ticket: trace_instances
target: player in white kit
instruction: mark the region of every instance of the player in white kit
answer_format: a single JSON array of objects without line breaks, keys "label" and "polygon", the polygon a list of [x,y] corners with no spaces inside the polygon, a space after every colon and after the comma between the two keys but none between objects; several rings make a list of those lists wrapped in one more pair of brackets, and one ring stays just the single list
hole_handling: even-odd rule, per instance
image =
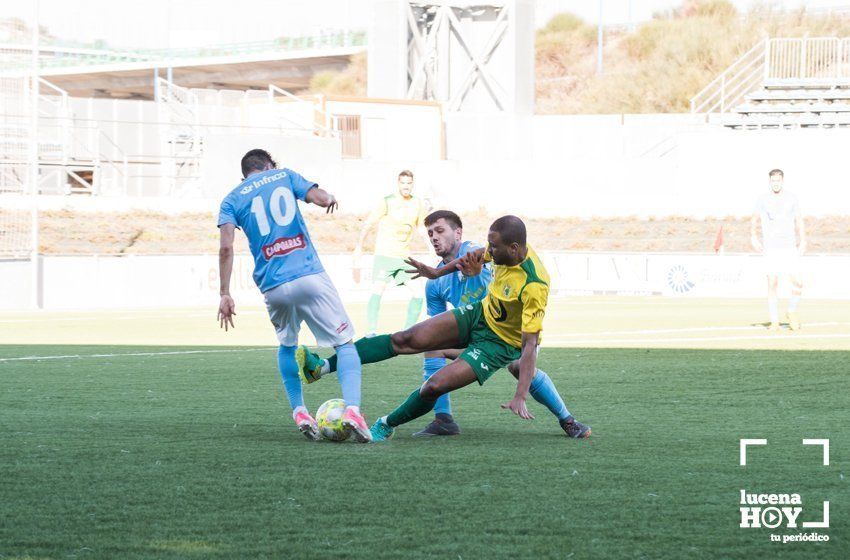
[{"label": "player in white kit", "polygon": [[[795,330],[801,328],[797,315],[797,307],[801,298],[803,286],[800,265],[800,257],[806,250],[806,237],[804,225],[797,197],[783,188],[784,182],[784,172],[779,169],[774,169],[769,172],[770,192],[759,197],[751,223],[751,241],[755,251],[763,253],[768,285],[768,308],[770,320],[769,329],[775,331],[779,329],[779,319],[777,291],[780,276],[790,278],[792,290],[787,312],[787,318],[790,329]],[[761,224],[762,240],[757,236],[759,223]]]},{"label": "player in white kit", "polygon": [[221,326],[226,329],[234,326],[235,304],[229,290],[233,261],[233,245],[236,228],[243,229],[255,261],[254,280],[264,296],[270,318],[279,339],[278,364],[297,427],[308,439],[319,440],[318,425],[305,406],[296,355],[300,325],[305,321],[321,346],[335,346],[339,358],[338,377],[346,407],[342,422],[352,430],[356,440],[362,443],[371,441],[369,428],[359,411],[361,392],[361,360],[352,342],[354,331],[337,291],[319,259],[296,200],[318,205],[332,212],[338,205],[333,196],[290,169],[280,169],[265,149],[250,150],[242,159],[241,165],[244,180],[224,198],[219,213],[221,298],[218,315]]}]

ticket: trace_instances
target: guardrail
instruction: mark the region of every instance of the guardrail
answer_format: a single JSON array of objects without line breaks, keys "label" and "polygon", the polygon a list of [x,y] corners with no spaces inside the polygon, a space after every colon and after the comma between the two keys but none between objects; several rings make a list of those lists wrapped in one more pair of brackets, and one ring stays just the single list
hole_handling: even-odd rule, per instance
[{"label": "guardrail", "polygon": [[764,85],[769,86],[793,85],[798,84],[803,86],[812,85],[834,86],[839,85],[850,85],[850,38],[771,39],[768,44],[766,56],[767,61]]},{"label": "guardrail", "polygon": [[819,37],[815,38],[766,38],[757,43],[690,100],[691,113],[725,113],[737,106],[746,95],[761,87],[834,87],[850,85],[850,38]]},{"label": "guardrail", "polygon": [[[61,42],[40,46],[39,64],[42,69],[62,67],[83,66],[124,63],[169,61],[187,59],[261,54],[268,52],[292,52],[351,47],[365,47],[367,43],[367,31],[356,30],[292,37],[282,37],[272,40],[253,42],[228,44],[205,47],[170,49],[110,49],[103,45],[85,46],[76,45],[64,47]],[[26,69],[31,67],[30,59],[25,57],[17,61],[11,56],[8,60],[0,61],[0,67],[11,70]],[[32,46],[24,44],[6,44],[0,46],[4,51],[19,51],[24,54],[30,54]]]}]

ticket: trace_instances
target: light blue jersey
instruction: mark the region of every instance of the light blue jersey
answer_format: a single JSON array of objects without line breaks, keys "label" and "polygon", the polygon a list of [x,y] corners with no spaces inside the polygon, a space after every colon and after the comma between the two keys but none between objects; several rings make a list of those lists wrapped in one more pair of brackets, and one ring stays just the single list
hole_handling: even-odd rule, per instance
[{"label": "light blue jersey", "polygon": [[[426,284],[426,290],[427,312],[429,316],[434,316],[447,310],[450,303],[455,308],[468,304],[475,303],[484,299],[487,292],[487,288],[492,278],[491,264],[485,264],[480,275],[473,277],[464,277],[460,271],[435,279],[428,280]],[[455,258],[460,257],[481,247],[467,241],[463,242]],[[441,261],[436,268],[442,268],[445,263]]]},{"label": "light blue jersey", "polygon": [[218,226],[230,223],[243,230],[248,239],[250,248],[255,261],[253,277],[261,292],[265,292],[280,285],[302,277],[323,272],[323,267],[313,245],[296,200],[305,200],[307,192],[317,184],[288,169],[275,169],[251,175],[226,196],[221,204]]}]

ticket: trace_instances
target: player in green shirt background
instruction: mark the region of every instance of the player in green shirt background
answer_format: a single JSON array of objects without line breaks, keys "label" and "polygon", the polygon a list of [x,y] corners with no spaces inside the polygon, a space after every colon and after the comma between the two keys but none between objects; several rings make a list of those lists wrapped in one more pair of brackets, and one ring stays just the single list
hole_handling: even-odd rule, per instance
[{"label": "player in green shirt background", "polygon": [[367,307],[367,336],[376,334],[382,296],[388,284],[406,287],[410,292],[405,329],[417,322],[422,310],[424,294],[423,281],[413,281],[412,275],[405,271],[410,267],[403,261],[412,253],[411,247],[415,234],[419,234],[425,242],[426,246],[430,246],[423,224],[424,218],[429,210],[427,203],[421,198],[413,196],[414,179],[412,171],[404,170],[399,173],[397,181],[398,193],[384,197],[378,206],[371,212],[363,226],[354,253],[354,280],[359,283],[360,279],[361,259],[364,241],[375,223],[378,229],[374,253],[371,295]]}]

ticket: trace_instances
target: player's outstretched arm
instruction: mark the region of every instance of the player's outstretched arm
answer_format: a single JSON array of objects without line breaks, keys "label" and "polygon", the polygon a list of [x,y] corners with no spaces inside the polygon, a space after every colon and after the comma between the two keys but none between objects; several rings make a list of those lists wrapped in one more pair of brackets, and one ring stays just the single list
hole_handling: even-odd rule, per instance
[{"label": "player's outstretched arm", "polygon": [[235,303],[230,294],[229,286],[232,272],[234,253],[233,247],[235,235],[235,225],[231,223],[227,223],[220,226],[220,245],[219,258],[220,280],[220,301],[217,318],[220,323],[220,327],[227,331],[229,327],[235,327],[233,318],[236,314],[235,309]]},{"label": "player's outstretched arm", "polygon": [[325,213],[333,213],[336,208],[338,208],[338,203],[334,196],[319,187],[313,187],[305,194],[305,201],[327,209]]},{"label": "player's outstretched arm", "polygon": [[807,246],[806,235],[805,227],[803,217],[799,214],[796,219],[796,224],[798,229],[799,235],[799,244],[798,249],[800,255],[805,254]]},{"label": "player's outstretched arm", "polygon": [[524,419],[534,419],[534,417],[528,410],[526,404],[526,397],[536,370],[537,349],[539,337],[539,333],[534,333],[522,332],[522,343],[521,356],[519,362],[519,376],[516,391],[513,398],[510,402],[502,404],[502,408],[508,409]]},{"label": "player's outstretched arm", "polygon": [[[483,267],[483,262],[484,248],[479,248],[461,257],[454,259],[441,268],[432,267],[412,258],[405,259],[405,263],[412,267],[405,272],[414,274],[413,279],[421,277],[431,279],[435,279],[452,273],[458,270],[464,271],[465,266],[470,272],[472,268],[467,267],[467,259],[477,262],[479,259]],[[471,275],[464,272],[465,275],[469,276]],[[480,267],[477,272],[480,273]]]},{"label": "player's outstretched arm", "polygon": [[760,220],[760,215],[757,213],[752,216],[751,222],[751,242],[752,246],[756,252],[762,252],[762,245],[759,239],[757,234],[758,230],[758,224]]}]

